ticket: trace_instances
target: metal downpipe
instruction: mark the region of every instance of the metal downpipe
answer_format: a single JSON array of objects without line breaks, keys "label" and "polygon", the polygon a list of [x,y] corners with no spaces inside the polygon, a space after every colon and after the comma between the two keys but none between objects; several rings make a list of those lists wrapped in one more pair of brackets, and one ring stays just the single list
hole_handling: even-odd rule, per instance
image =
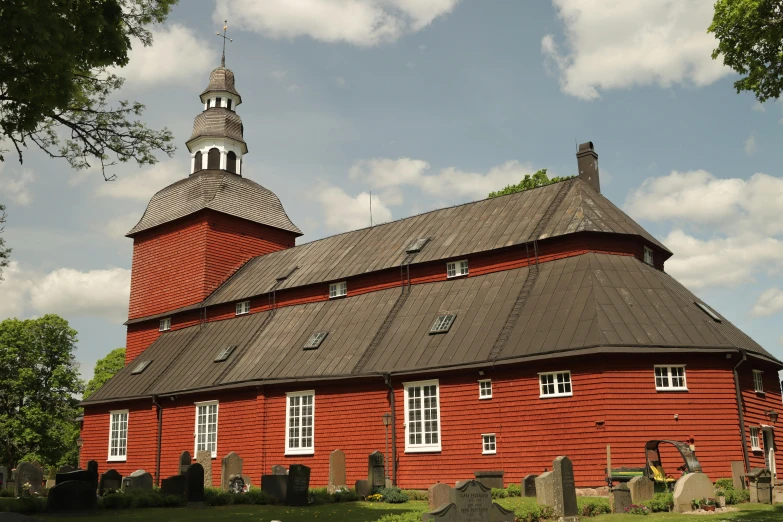
[{"label": "metal downpipe", "polygon": [[161,456],[162,434],[162,408],[161,404],[157,400],[157,396],[153,394],[152,401],[157,409],[157,417],[158,427],[157,440],[156,463],[156,469],[155,480],[156,486],[160,487],[160,468]]},{"label": "metal downpipe", "polygon": [[395,396],[394,389],[391,383],[391,375],[385,372],[384,377],[385,383],[389,389],[390,397],[390,403],[392,419],[391,429],[392,447],[392,482],[394,486],[397,486],[397,463],[396,424],[396,417]]},{"label": "metal downpipe", "polygon": [[740,431],[745,469],[746,474],[750,471],[749,459],[744,418],[744,410],[740,387],[739,381],[738,370],[739,366],[747,359],[746,354],[744,350],[738,350],[738,353],[741,355],[741,359],[733,369],[733,373],[737,405],[739,417]]}]

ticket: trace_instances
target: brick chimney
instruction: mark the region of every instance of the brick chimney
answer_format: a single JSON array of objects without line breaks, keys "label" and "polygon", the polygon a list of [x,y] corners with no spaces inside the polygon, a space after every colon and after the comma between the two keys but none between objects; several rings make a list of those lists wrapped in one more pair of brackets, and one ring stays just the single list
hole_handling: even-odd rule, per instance
[{"label": "brick chimney", "polygon": [[576,154],[579,172],[578,177],[592,186],[596,191],[600,193],[600,184],[598,164],[598,156],[594,149],[593,142],[589,141],[578,146],[578,151]]}]

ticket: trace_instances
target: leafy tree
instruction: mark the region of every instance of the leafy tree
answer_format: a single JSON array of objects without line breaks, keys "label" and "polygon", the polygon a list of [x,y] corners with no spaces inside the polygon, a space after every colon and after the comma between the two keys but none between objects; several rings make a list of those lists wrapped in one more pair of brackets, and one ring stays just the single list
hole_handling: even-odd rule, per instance
[{"label": "leafy tree", "polygon": [[[4,238],[0,237],[0,282],[4,281],[3,280],[2,273],[2,269],[8,266],[11,250],[10,248],[5,247],[5,242]],[[0,203],[0,233],[2,233],[4,229],[3,225],[6,221],[5,206]]]},{"label": "leafy tree", "polygon": [[778,0],[718,0],[715,5],[713,21],[708,31],[715,34],[719,44],[712,54],[713,60],[723,55],[723,63],[743,76],[733,84],[738,91],[752,91],[760,102],[779,98],[783,87],[783,4]]},{"label": "leafy tree", "polygon": [[56,315],[46,315],[42,318],[27,320],[8,319],[0,322],[0,457],[9,468],[23,460],[37,460],[48,467],[66,463],[75,464],[74,442],[78,434],[75,419],[79,412],[74,395],[84,391],[74,356],[77,332],[70,327],[67,321]]},{"label": "leafy tree", "polygon": [[93,378],[88,382],[83,395],[84,400],[100,388],[104,384],[120,370],[124,367],[125,361],[125,348],[116,348],[104,357],[96,362]]},{"label": "leafy tree", "polygon": [[532,175],[526,175],[517,185],[507,185],[504,189],[494,192],[489,193],[488,197],[491,198],[512,194],[530,189],[547,185],[570,179],[572,177],[555,177],[550,179],[547,175],[547,169],[541,169]]},{"label": "leafy tree", "polygon": [[[64,158],[76,169],[88,168],[92,162],[99,162],[106,178],[105,167],[134,159],[139,165],[155,163],[155,151],[173,154],[172,133],[167,129],[153,130],[134,118],[141,115],[144,105],[120,100],[114,107],[109,105],[109,97],[122,86],[124,79],[108,72],[109,67],[127,65],[132,38],[147,46],[153,42],[147,25],[163,22],[176,0],[74,0],[55,2],[48,0],[5,1],[0,8],[0,98],[0,137],[6,137],[22,163],[24,150],[32,143],[53,158]],[[3,153],[0,149],[0,161],[4,161]]]}]

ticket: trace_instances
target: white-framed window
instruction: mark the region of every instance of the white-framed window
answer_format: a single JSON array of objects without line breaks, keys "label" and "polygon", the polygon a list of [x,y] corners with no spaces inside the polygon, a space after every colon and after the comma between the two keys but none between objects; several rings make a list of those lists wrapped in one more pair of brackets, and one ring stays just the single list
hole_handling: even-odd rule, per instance
[{"label": "white-framed window", "polygon": [[285,455],[314,454],[314,390],[307,391],[291,392],[287,393],[286,425],[287,429]]},{"label": "white-framed window", "polygon": [[662,366],[656,365],[654,369],[655,371],[655,378],[656,390],[666,391],[677,390],[687,390],[685,371],[685,366]]},{"label": "white-framed window", "polygon": [[344,281],[336,283],[329,284],[329,298],[333,298],[345,296],[347,295],[347,282]]},{"label": "white-framed window", "polygon": [[166,318],[160,319],[159,324],[159,331],[167,331],[171,329],[171,319],[172,318],[168,317]]},{"label": "white-framed window", "polygon": [[459,260],[461,261],[447,262],[447,277],[449,278],[461,276],[468,275],[468,260]]},{"label": "white-framed window", "polygon": [[650,247],[644,246],[644,262],[649,265],[654,265],[654,256],[653,251]]},{"label": "white-framed window", "polygon": [[110,411],[109,451],[108,457],[108,461],[126,461],[127,453],[127,444],[128,420],[129,410],[122,410]]},{"label": "white-framed window", "polygon": [[759,439],[759,427],[750,427],[750,431],[751,447],[752,451],[761,451]]},{"label": "white-framed window", "polygon": [[212,458],[216,458],[217,452],[217,433],[218,411],[218,401],[196,402],[196,409],[195,452],[196,456],[199,451],[210,451]]},{"label": "white-framed window", "polygon": [[250,300],[240,302],[236,303],[236,315],[241,315],[249,313],[250,309]]},{"label": "white-framed window", "polygon": [[496,454],[496,436],[493,432],[489,434],[482,434],[483,449],[482,454]]},{"label": "white-framed window", "polygon": [[492,383],[491,379],[486,379],[484,380],[479,380],[479,399],[488,399],[492,398]]},{"label": "white-framed window", "polygon": [[764,393],[763,384],[763,371],[759,370],[753,370],[754,391],[758,393]]},{"label": "white-framed window", "polygon": [[428,452],[441,451],[439,384],[438,380],[431,380],[407,383],[403,383],[405,391],[405,401],[404,406],[406,422],[405,432],[405,452]]},{"label": "white-framed window", "polygon": [[539,373],[540,391],[540,397],[557,397],[572,396],[571,376],[570,371],[560,371],[556,372]]},{"label": "white-framed window", "polygon": [[431,334],[447,333],[452,325],[457,314],[445,314],[443,315],[438,315],[433,323],[429,332]]}]

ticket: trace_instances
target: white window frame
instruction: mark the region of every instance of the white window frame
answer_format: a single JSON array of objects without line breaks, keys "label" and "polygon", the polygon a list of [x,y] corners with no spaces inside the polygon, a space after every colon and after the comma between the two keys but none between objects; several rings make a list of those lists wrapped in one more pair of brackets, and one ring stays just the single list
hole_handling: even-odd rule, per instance
[{"label": "white window frame", "polygon": [[654,251],[649,247],[648,246],[644,246],[644,254],[643,258],[645,263],[651,266],[654,266]]},{"label": "white window frame", "polygon": [[[479,399],[483,400],[484,399],[492,399],[492,379],[482,379],[478,381],[479,385]],[[483,387],[483,385],[488,384],[488,393],[485,392],[486,387]]]},{"label": "white window frame", "polygon": [[[195,420],[194,443],[194,459],[198,452],[199,416],[199,409],[202,407],[207,408],[213,405],[215,406],[215,435],[214,448],[211,452],[211,458],[216,458],[217,454],[219,420],[219,401],[215,400],[210,401],[195,402]],[[205,437],[208,437],[209,433],[208,428],[209,424],[208,419],[209,412],[208,409],[206,413],[207,421],[204,425],[205,427]],[[206,438],[204,444],[206,449],[210,445]],[[207,451],[205,449],[201,451]]]},{"label": "white window frame", "polygon": [[[688,391],[687,384],[686,365],[654,365],[654,372],[656,391]],[[672,383],[673,376],[671,370],[675,368],[682,369],[682,386],[674,386]],[[666,369],[666,373],[665,377],[666,381],[666,385],[659,385],[658,378],[664,378],[664,376],[659,376],[657,370],[661,368]]]},{"label": "white window frame", "polygon": [[[109,412],[110,417],[109,428],[108,461],[126,461],[127,457],[128,424],[129,416],[129,409],[123,410],[114,410]],[[117,454],[112,456],[113,443],[115,431],[117,436]],[[123,419],[118,417],[124,415],[124,438],[120,436],[123,434],[122,427]],[[121,424],[115,430],[115,424]],[[118,419],[114,420],[117,415]],[[122,449],[122,454],[119,453]]]},{"label": "white window frame", "polygon": [[159,324],[159,331],[169,331],[171,328],[171,317],[168,317],[160,319]]},{"label": "white window frame", "polygon": [[345,281],[334,283],[329,284],[329,297],[330,299],[347,296],[347,282]]},{"label": "white window frame", "polygon": [[[540,398],[569,397],[573,395],[573,384],[570,370],[562,370],[564,371],[542,372],[538,374],[539,387],[540,393]],[[566,383],[568,385],[569,391],[563,392],[558,391],[559,386],[563,384],[564,388]],[[549,386],[552,385],[555,387],[555,391],[552,393],[545,392],[545,386]],[[553,377],[552,382],[546,384],[542,382],[542,377]],[[567,381],[560,382],[559,378],[560,374],[569,376]]]},{"label": "white window frame", "polygon": [[751,451],[762,451],[760,444],[760,428],[751,426],[750,429],[750,433]]},{"label": "white window frame", "polygon": [[[438,452],[442,450],[442,421],[440,409],[440,389],[439,382],[436,378],[435,380],[420,381],[403,383],[404,391],[405,438],[405,453]],[[423,441],[427,434],[424,431],[424,424],[426,421],[423,414],[416,422],[410,421],[411,411],[409,400],[409,389],[414,388],[422,388],[422,394],[420,397],[422,401],[420,410],[424,411],[424,403],[423,388],[429,386],[435,386],[436,414],[437,430],[429,433],[437,433],[437,443],[427,443]],[[410,443],[410,434],[411,426],[414,422],[421,423],[422,443]]]},{"label": "white window frame", "polygon": [[763,371],[754,369],[753,372],[754,391],[757,393],[765,393],[763,387]]},{"label": "white window frame", "polygon": [[[284,440],[285,440],[285,455],[314,455],[315,427],[315,390],[304,390],[306,391],[290,392],[286,392],[286,428]],[[303,416],[301,410],[302,406],[300,400],[299,409],[299,414],[297,418],[297,422],[299,447],[289,447],[292,426],[291,425],[291,410],[290,399],[296,397],[302,398],[306,396],[312,397],[312,421],[311,425],[312,431],[311,438],[311,444],[308,446],[302,446],[302,424],[301,420]]]},{"label": "white window frame", "polygon": [[237,316],[240,315],[244,315],[249,313],[250,309],[250,303],[249,299],[244,301],[238,302],[237,301],[235,311]]},{"label": "white window frame", "polygon": [[466,276],[469,274],[469,267],[468,260],[460,260],[447,263],[447,278],[453,278],[457,277]]},{"label": "white window frame", "polygon": [[496,433],[488,433],[486,434],[482,434],[482,455],[493,455],[497,453],[497,448]]}]

